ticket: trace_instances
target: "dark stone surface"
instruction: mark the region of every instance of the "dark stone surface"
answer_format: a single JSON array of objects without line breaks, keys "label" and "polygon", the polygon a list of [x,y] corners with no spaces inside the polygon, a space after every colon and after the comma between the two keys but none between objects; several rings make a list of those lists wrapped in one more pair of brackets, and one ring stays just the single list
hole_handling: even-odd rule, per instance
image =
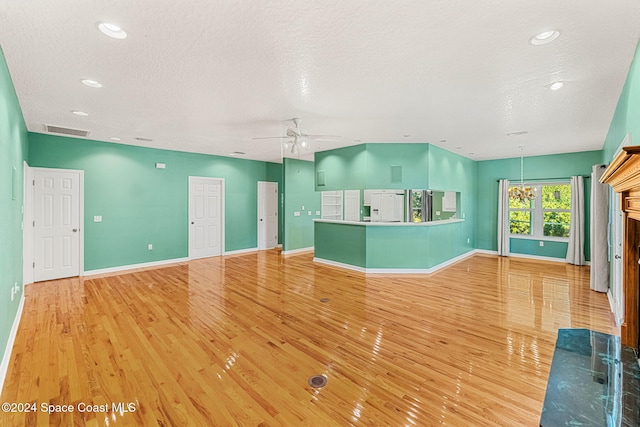
[{"label": "dark stone surface", "polygon": [[633,349],[622,346],[618,337],[584,329],[560,329],[552,362],[540,424],[544,427],[569,426],[640,426],[640,368]]}]

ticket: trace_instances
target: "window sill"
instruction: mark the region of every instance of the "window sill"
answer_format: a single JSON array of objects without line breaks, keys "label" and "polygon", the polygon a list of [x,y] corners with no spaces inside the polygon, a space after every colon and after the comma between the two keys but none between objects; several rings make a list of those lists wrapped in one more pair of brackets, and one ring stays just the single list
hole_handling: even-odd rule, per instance
[{"label": "window sill", "polygon": [[556,242],[563,242],[567,243],[569,242],[569,238],[547,237],[548,236],[540,237],[532,236],[516,235],[510,234],[509,237],[511,238],[525,240],[543,241]]}]

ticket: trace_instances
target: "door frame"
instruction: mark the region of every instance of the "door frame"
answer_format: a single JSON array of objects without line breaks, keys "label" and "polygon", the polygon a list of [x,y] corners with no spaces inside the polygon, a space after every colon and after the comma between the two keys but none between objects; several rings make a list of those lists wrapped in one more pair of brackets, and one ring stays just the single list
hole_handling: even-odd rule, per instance
[{"label": "door frame", "polygon": [[35,235],[33,222],[35,217],[35,171],[50,171],[66,173],[77,173],[79,177],[79,240],[78,254],[79,260],[79,277],[84,276],[84,186],[84,170],[67,169],[59,168],[29,167],[25,161],[24,166],[24,186],[23,215],[23,285],[34,283],[35,273],[34,269],[35,251]]},{"label": "door frame", "polygon": [[[278,240],[280,240],[279,232],[280,210],[280,206],[279,202],[280,198],[280,192],[279,183],[276,181],[257,181],[257,219],[256,217],[257,224],[257,250],[263,250],[272,249],[278,247]],[[278,232],[278,239],[276,239],[276,245],[272,247],[263,247],[261,244],[261,223],[260,219],[261,215],[261,207],[260,203],[261,199],[261,183],[270,184],[275,184],[277,190],[276,201],[276,205],[278,209],[277,216],[277,220],[276,229]],[[267,185],[262,188],[267,188]],[[266,222],[264,222],[265,226],[266,228]]]},{"label": "door frame", "polygon": [[191,251],[191,234],[190,230],[191,212],[191,184],[193,179],[205,179],[211,181],[219,182],[221,186],[220,209],[220,256],[224,256],[226,251],[225,246],[225,179],[221,178],[201,176],[188,176],[187,201],[187,231],[188,259],[200,259],[198,258],[193,258]]}]

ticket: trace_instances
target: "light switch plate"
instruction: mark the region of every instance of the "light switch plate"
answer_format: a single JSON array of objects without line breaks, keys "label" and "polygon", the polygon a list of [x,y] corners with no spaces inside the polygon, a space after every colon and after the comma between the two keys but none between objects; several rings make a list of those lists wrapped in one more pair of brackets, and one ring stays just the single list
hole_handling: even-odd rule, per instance
[{"label": "light switch plate", "polygon": [[321,212],[320,211],[316,211],[315,214],[316,216],[320,216]]},{"label": "light switch plate", "polygon": [[308,216],[311,216],[312,215],[312,211],[308,211]]},{"label": "light switch plate", "polygon": [[102,216],[96,215],[98,216],[94,216],[94,222],[102,222]]}]

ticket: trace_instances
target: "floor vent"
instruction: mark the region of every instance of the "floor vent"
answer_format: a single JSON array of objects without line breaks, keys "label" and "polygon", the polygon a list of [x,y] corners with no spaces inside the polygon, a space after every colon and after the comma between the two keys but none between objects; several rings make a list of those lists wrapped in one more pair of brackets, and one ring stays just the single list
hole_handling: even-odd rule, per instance
[{"label": "floor vent", "polygon": [[313,387],[314,388],[320,388],[324,387],[327,383],[328,382],[327,378],[323,375],[314,375],[309,378],[308,381],[309,386]]},{"label": "floor vent", "polygon": [[71,128],[67,128],[59,126],[50,125],[44,124],[46,132],[59,134],[76,136],[83,137],[87,137],[90,132],[86,130],[75,129]]}]

